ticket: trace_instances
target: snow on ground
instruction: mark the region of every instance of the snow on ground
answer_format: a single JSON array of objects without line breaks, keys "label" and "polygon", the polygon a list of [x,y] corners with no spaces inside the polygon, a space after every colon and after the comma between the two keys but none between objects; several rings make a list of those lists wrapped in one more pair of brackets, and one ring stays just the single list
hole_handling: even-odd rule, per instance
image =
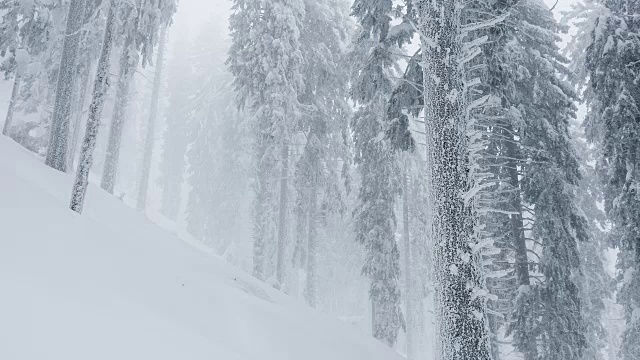
[{"label": "snow on ground", "polygon": [[90,187],[85,214],[81,216],[67,209],[72,177],[45,167],[39,159],[6,138],[0,136],[0,360],[83,360],[116,359],[120,360],[271,359],[339,360],[356,359],[379,360],[400,360],[395,352],[344,323],[331,319],[268,287],[214,256],[205,253],[185,243],[94,186]]}]

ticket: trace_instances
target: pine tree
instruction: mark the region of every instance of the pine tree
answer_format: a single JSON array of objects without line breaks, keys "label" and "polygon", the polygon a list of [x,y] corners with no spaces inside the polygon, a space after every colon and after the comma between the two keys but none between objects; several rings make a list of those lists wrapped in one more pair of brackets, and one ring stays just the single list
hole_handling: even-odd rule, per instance
[{"label": "pine tree", "polygon": [[119,64],[119,70],[116,97],[109,135],[104,168],[101,181],[101,187],[113,195],[116,182],[122,136],[126,112],[130,96],[130,86],[136,69],[139,63],[144,67],[150,62],[160,34],[160,29],[169,24],[176,9],[176,0],[138,0],[135,5],[126,3],[126,14],[124,20],[124,39]]},{"label": "pine tree", "polygon": [[639,10],[640,4],[632,0],[605,0],[606,14],[599,17],[592,34],[592,42],[588,49],[585,63],[589,78],[585,97],[589,110],[585,123],[589,139],[599,149],[598,164],[599,174],[604,186],[605,209],[613,224],[611,238],[620,251],[617,265],[621,284],[617,299],[625,308],[626,327],[619,356],[624,360],[640,358],[640,344],[637,340],[640,335],[640,278],[637,274],[640,267],[640,208],[637,196],[639,177],[636,169],[638,165],[638,140],[640,111],[638,107],[638,80],[640,72],[637,65],[640,58],[640,23],[633,15]]},{"label": "pine tree", "polygon": [[[264,253],[272,238],[277,238],[276,279],[279,287],[283,285],[284,275],[288,185],[289,169],[289,142],[300,113],[298,97],[303,85],[301,70],[303,61],[300,49],[300,23],[304,16],[304,4],[299,0],[280,0],[261,2],[235,0],[230,21],[232,43],[228,62],[235,78],[234,86],[238,93],[240,103],[248,106],[253,121],[254,141],[254,166],[258,170],[255,178],[254,233],[254,276],[264,280],[268,275],[264,269],[266,259]],[[279,214],[275,222],[273,211],[275,207]],[[278,229],[275,236],[273,223]],[[276,205],[276,193],[279,199]]]},{"label": "pine tree", "polygon": [[114,43],[116,28],[116,17],[120,4],[120,0],[110,0],[101,53],[96,74],[89,113],[84,138],[81,147],[81,151],[76,176],[72,190],[70,205],[71,210],[82,213],[84,205],[86,193],[88,185],[89,175],[93,162],[93,153],[95,149],[100,122],[105,100],[109,86],[109,74],[110,56]]},{"label": "pine tree", "polygon": [[578,245],[589,240],[588,224],[576,206],[576,189],[580,176],[579,166],[568,131],[569,122],[575,117],[575,95],[567,82],[561,80],[559,74],[567,74],[566,59],[560,55],[557,45],[560,28],[546,6],[538,1],[532,0],[516,4],[511,10],[511,15],[503,28],[503,41],[491,53],[489,64],[489,91],[499,99],[500,105],[496,110],[491,143],[495,148],[494,155],[504,165],[493,164],[496,177],[506,179],[504,210],[511,212],[508,225],[503,218],[494,231],[507,227],[508,240],[514,250],[517,291],[510,328],[515,346],[528,359],[580,359],[585,346],[585,321],[582,313],[580,294],[575,277],[582,269]]},{"label": "pine tree", "polygon": [[13,74],[14,82],[8,109],[3,128],[2,134],[7,136],[11,134],[11,129],[18,102],[22,98],[21,93],[23,87],[24,77],[29,77],[29,71],[30,65],[39,61],[42,56],[46,56],[47,50],[51,42],[51,38],[55,36],[56,19],[54,15],[60,6],[56,3],[46,5],[39,3],[26,4],[13,0],[1,0],[0,8],[3,12],[2,21],[0,25],[0,55],[3,59],[0,69],[4,74],[7,80]]},{"label": "pine tree", "polygon": [[155,71],[153,89],[151,96],[151,107],[148,120],[145,141],[145,147],[142,166],[142,172],[137,203],[137,209],[144,212],[146,208],[147,195],[150,178],[151,164],[155,142],[155,133],[156,123],[158,116],[162,82],[163,80],[163,70],[165,53],[166,37],[167,29],[164,28],[160,30],[161,34],[159,40],[157,59],[155,65]]},{"label": "pine tree", "polygon": [[[182,187],[185,169],[185,156],[189,140],[187,135],[194,118],[192,109],[193,93],[193,86],[195,78],[192,53],[193,47],[187,36],[180,36],[172,52],[176,54],[168,63],[167,76],[168,104],[165,114],[166,128],[164,135],[164,143],[162,151],[161,177],[162,191],[162,204],[161,208],[162,214],[170,220],[176,221],[181,202]],[[176,33],[182,34],[181,29],[176,29]]]},{"label": "pine tree", "polygon": [[73,98],[73,86],[75,82],[77,61],[81,37],[81,33],[80,29],[84,21],[86,0],[71,0],[67,17],[67,27],[64,35],[63,46],[58,76],[55,101],[50,132],[50,137],[45,164],[55,169],[63,172],[67,172],[67,157],[69,130]]},{"label": "pine tree", "polygon": [[101,11],[102,0],[87,0],[85,11],[83,26],[84,31],[82,37],[79,52],[79,57],[76,71],[78,75],[74,87],[74,94],[73,96],[76,100],[72,109],[72,119],[67,160],[67,168],[74,168],[74,164],[80,140],[82,123],[83,118],[85,114],[85,105],[89,92],[89,88],[91,84],[91,77],[93,66],[96,63],[101,51],[102,32],[108,11]]},{"label": "pine tree", "polygon": [[341,202],[340,191],[334,191],[342,188],[339,162],[349,156],[342,136],[347,130],[350,109],[347,103],[348,95],[348,88],[345,80],[348,75],[344,45],[350,33],[349,23],[345,2],[341,0],[305,0],[305,17],[302,25],[300,41],[304,63],[303,74],[305,81],[304,93],[299,98],[305,109],[298,129],[306,139],[296,164],[294,186],[296,190],[297,236],[295,259],[297,264],[306,268],[306,299],[311,306],[316,306],[318,301],[318,269],[322,236],[321,218],[333,216],[329,211],[338,211],[342,206],[327,205]]},{"label": "pine tree", "polygon": [[366,258],[362,273],[371,279],[370,295],[373,315],[373,336],[391,346],[395,344],[399,330],[405,326],[400,306],[400,257],[395,235],[397,224],[395,210],[396,200],[400,193],[401,177],[397,151],[387,134],[390,127],[386,109],[393,90],[390,74],[397,61],[396,54],[402,51],[399,47],[408,40],[408,33],[401,31],[390,32],[393,12],[392,0],[358,0],[353,3],[352,12],[361,27],[356,37],[354,54],[359,61],[354,73],[351,92],[357,108],[352,124],[356,166],[361,178],[358,200],[354,213],[356,241],[365,246]]},{"label": "pine tree", "polygon": [[195,55],[191,61],[195,71],[193,79],[199,79],[191,85],[197,89],[195,96],[186,112],[193,115],[190,133],[190,146],[187,152],[189,193],[186,209],[187,228],[191,234],[234,262],[233,248],[242,236],[242,226],[246,217],[243,213],[246,209],[248,184],[249,162],[246,149],[250,143],[244,115],[234,106],[231,74],[226,71],[223,65],[228,47],[227,41],[222,37],[224,25],[211,20],[197,38]]},{"label": "pine tree", "polygon": [[427,173],[427,184],[429,211],[427,220],[434,245],[434,263],[436,287],[436,310],[439,338],[438,352],[442,359],[490,359],[484,300],[484,284],[479,262],[479,248],[473,244],[476,240],[474,229],[476,222],[472,192],[473,185],[470,141],[465,88],[465,72],[462,67],[478,54],[474,42],[463,44],[464,34],[478,24],[463,27],[464,1],[436,1],[414,1],[422,43],[424,98]]}]

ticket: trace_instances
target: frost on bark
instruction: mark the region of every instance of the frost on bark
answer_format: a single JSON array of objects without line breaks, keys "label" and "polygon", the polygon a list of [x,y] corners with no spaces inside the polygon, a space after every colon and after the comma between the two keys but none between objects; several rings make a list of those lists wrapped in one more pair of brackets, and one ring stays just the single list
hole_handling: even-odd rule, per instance
[{"label": "frost on bark", "polygon": [[484,291],[478,251],[474,247],[474,212],[471,199],[466,198],[471,188],[469,156],[469,140],[467,134],[467,121],[463,72],[460,62],[463,55],[462,11],[465,2],[461,0],[436,0],[415,2],[422,39],[425,99],[425,130],[427,142],[428,191],[432,216],[427,221],[431,225],[434,245],[434,261],[436,285],[436,311],[439,340],[439,358],[445,360],[477,360],[490,359],[487,329],[485,319]]},{"label": "frost on bark", "polygon": [[89,110],[89,116],[87,121],[86,130],[82,145],[75,181],[73,186],[70,206],[71,210],[82,213],[88,182],[89,173],[93,162],[93,152],[95,148],[100,121],[105,99],[109,85],[109,61],[114,39],[115,26],[117,6],[117,0],[110,0],[109,11],[105,31],[102,50],[98,64],[98,67],[93,89],[92,100]]},{"label": "frost on bark", "polygon": [[[295,126],[299,119],[300,107],[297,96],[304,83],[300,72],[303,61],[300,49],[300,24],[304,16],[304,3],[300,0],[278,0],[263,2],[235,0],[230,21],[232,42],[228,62],[235,79],[234,84],[239,96],[240,104],[248,105],[253,122],[254,150],[254,165],[257,171],[254,186],[255,191],[254,216],[254,276],[263,279],[272,275],[265,273],[265,265],[272,263],[272,259],[265,259],[265,247],[278,248],[278,223],[282,224],[280,234],[286,235],[282,216],[278,217],[278,209],[285,220],[288,215],[284,204],[278,201],[278,185],[285,191],[280,191],[286,201],[287,176],[280,178],[282,174],[274,169],[279,169],[288,175],[287,155],[283,153],[287,148]],[[282,278],[284,254],[278,256],[275,274]]]},{"label": "frost on bark", "polygon": [[50,137],[45,164],[64,173],[67,169],[67,155],[69,128],[73,98],[73,87],[75,83],[76,75],[76,65],[81,36],[82,32],[80,31],[84,18],[85,0],[71,0],[68,14],[58,78],[55,101],[50,132]]},{"label": "frost on bark", "polygon": [[159,45],[156,63],[156,69],[153,87],[150,112],[145,141],[145,147],[142,166],[142,173],[137,204],[138,211],[144,211],[146,207],[147,194],[150,175],[151,162],[153,154],[153,149],[155,137],[155,129],[157,118],[159,103],[159,99],[163,73],[164,55],[166,36],[166,28],[160,33]]}]

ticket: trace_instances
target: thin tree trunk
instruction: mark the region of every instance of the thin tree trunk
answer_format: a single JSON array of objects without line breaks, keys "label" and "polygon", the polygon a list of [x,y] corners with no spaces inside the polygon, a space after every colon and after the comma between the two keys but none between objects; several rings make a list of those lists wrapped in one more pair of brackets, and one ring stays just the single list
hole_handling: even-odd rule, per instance
[{"label": "thin tree trunk", "polygon": [[130,86],[137,66],[137,55],[134,54],[135,38],[138,29],[140,18],[142,0],[139,0],[137,6],[138,13],[135,18],[133,27],[127,35],[126,40],[121,53],[117,92],[111,124],[105,159],[104,168],[101,181],[101,187],[113,195],[115,186],[117,174],[125,116],[129,101]]},{"label": "thin tree trunk", "polygon": [[21,83],[21,75],[17,73],[16,74],[14,81],[13,87],[6,118],[3,128],[2,134],[9,137],[11,125],[13,121],[14,113],[19,94]]},{"label": "thin tree trunk", "polygon": [[268,181],[270,178],[272,163],[266,159],[266,154],[268,146],[264,143],[268,141],[269,135],[262,135],[262,143],[258,143],[255,155],[257,164],[257,172],[255,188],[254,213],[253,246],[253,276],[260,280],[265,280],[264,265],[265,261],[264,256],[266,242],[269,234],[271,233],[270,228],[270,218],[271,206],[270,185]]},{"label": "thin tree trunk", "polygon": [[66,166],[69,130],[69,124],[71,115],[73,96],[73,87],[75,83],[76,75],[76,65],[81,35],[81,28],[84,18],[85,0],[71,0],[68,13],[67,22],[58,77],[55,102],[50,131],[50,138],[45,163],[49,166],[63,172],[68,171]]},{"label": "thin tree trunk", "polygon": [[318,198],[317,191],[317,181],[313,178],[310,192],[308,214],[308,250],[307,269],[306,292],[308,303],[311,307],[317,307],[317,263],[318,265],[317,223],[316,219],[317,213],[317,202]]},{"label": "thin tree trunk", "polygon": [[80,82],[80,100],[76,106],[73,123],[73,128],[70,145],[68,151],[68,167],[73,169],[79,140],[81,125],[82,127],[82,118],[84,106],[87,96],[87,90],[90,79],[91,60],[88,58],[86,65],[85,71]]},{"label": "thin tree trunk", "polygon": [[115,21],[115,16],[117,9],[117,0],[110,0],[109,11],[106,26],[103,45],[99,61],[89,113],[77,171],[75,181],[73,186],[70,206],[71,210],[82,213],[86,193],[88,184],[88,179],[93,160],[93,153],[95,148],[101,115],[109,85],[108,79],[109,75],[110,56],[113,45]]},{"label": "thin tree trunk", "polygon": [[405,158],[404,164],[403,183],[403,190],[402,194],[403,200],[403,236],[405,264],[405,307],[407,354],[407,360],[413,360],[415,356],[414,351],[414,318],[413,307],[414,293],[412,285],[411,242],[410,244],[409,221],[409,203],[408,191],[409,191],[407,178],[408,176],[408,162]]},{"label": "thin tree trunk", "polygon": [[288,226],[287,222],[288,202],[288,189],[289,155],[289,150],[287,145],[283,143],[282,153],[282,157],[280,185],[279,215],[277,251],[277,269],[276,274],[279,288],[282,288],[284,284],[285,266],[285,260],[286,242]]},{"label": "thin tree trunk", "polygon": [[484,304],[484,299],[476,294],[483,288],[478,252],[473,249],[475,217],[473,210],[473,202],[464,199],[463,195],[469,192],[472,182],[469,176],[469,153],[463,68],[459,62],[462,56],[462,12],[465,0],[423,0],[415,2],[422,36],[425,100],[425,130],[427,141],[427,163],[429,180],[428,199],[432,205],[432,215],[427,221],[432,227],[435,247],[436,313],[438,320],[438,355],[440,360],[489,360],[490,356]]},{"label": "thin tree trunk", "polygon": [[142,167],[142,174],[137,205],[138,211],[144,211],[146,208],[147,195],[150,175],[151,162],[153,154],[153,148],[155,141],[155,126],[158,110],[160,91],[161,86],[166,34],[166,29],[162,29],[160,33],[159,45],[156,64],[156,71],[154,81],[151,106],[149,120],[147,126],[147,132],[145,142],[145,149]]},{"label": "thin tree trunk", "polygon": [[[514,132],[510,124],[505,124],[504,135],[510,138],[505,142],[507,163],[505,165],[508,170],[509,182],[513,190],[510,201],[511,210],[515,213],[510,215],[510,223],[513,242],[513,247],[515,251],[515,269],[517,282],[519,286],[530,286],[530,281],[529,264],[526,241],[524,231],[524,220],[522,214],[522,206],[520,186],[520,181],[518,173],[518,152],[517,145],[512,135]],[[527,349],[523,354],[525,360],[534,360],[538,359],[537,343],[535,337],[531,336]]]}]

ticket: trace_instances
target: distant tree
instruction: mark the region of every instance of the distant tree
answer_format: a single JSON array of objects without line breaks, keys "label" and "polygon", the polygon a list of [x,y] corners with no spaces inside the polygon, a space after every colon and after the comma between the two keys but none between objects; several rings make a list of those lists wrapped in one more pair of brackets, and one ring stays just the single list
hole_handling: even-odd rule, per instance
[{"label": "distant tree", "polygon": [[[193,87],[196,80],[193,63],[193,53],[194,47],[186,36],[178,36],[172,52],[176,54],[168,60],[167,77],[168,105],[164,116],[166,120],[166,129],[163,136],[164,142],[162,149],[161,177],[162,195],[161,213],[171,221],[176,221],[181,202],[182,186],[186,168],[186,162],[185,157],[189,140],[187,135],[194,120],[193,108],[192,104],[194,100]],[[180,29],[176,29],[176,33],[181,33]]]},{"label": "distant tree", "polygon": [[176,10],[176,0],[137,0],[136,5],[128,3],[122,7],[125,11],[123,21],[123,42],[119,64],[119,69],[116,96],[105,160],[105,164],[101,181],[101,188],[113,194],[116,182],[120,151],[125,115],[130,97],[129,92],[134,73],[139,64],[146,66],[151,60],[154,48],[157,44],[161,29],[169,25]]},{"label": "distant tree", "polygon": [[304,64],[302,72],[305,80],[305,86],[299,98],[303,108],[301,120],[296,130],[304,135],[297,137],[307,139],[303,143],[300,156],[295,166],[296,212],[296,244],[294,256],[297,264],[306,270],[306,286],[305,293],[307,301],[312,307],[318,304],[318,271],[322,230],[322,218],[331,216],[330,212],[338,212],[345,206],[340,204],[342,192],[341,164],[349,155],[343,136],[348,130],[348,118],[351,113],[348,103],[348,88],[347,84],[348,68],[345,46],[352,26],[348,16],[348,8],[343,0],[305,0],[305,16],[302,22],[300,41]]},{"label": "distant tree", "polygon": [[277,286],[283,286],[288,219],[288,183],[290,164],[290,140],[300,115],[300,107],[298,99],[304,84],[301,72],[303,63],[300,47],[300,28],[304,13],[304,3],[300,0],[277,0],[265,2],[234,0],[230,23],[232,42],[228,62],[234,78],[234,87],[238,93],[240,104],[248,107],[247,113],[252,119],[252,129],[254,136],[254,165],[257,172],[255,177],[254,232],[254,276],[263,280],[270,275],[265,273],[265,248],[273,242],[277,243],[276,278]]},{"label": "distant tree", "polygon": [[373,311],[373,336],[391,346],[395,344],[399,330],[405,326],[400,306],[400,266],[399,251],[395,236],[397,223],[395,211],[396,201],[401,189],[401,175],[397,150],[391,140],[386,134],[390,127],[390,119],[386,111],[394,86],[390,75],[397,63],[402,44],[409,40],[410,34],[403,25],[390,31],[394,13],[392,0],[356,0],[352,7],[352,14],[358,20],[359,28],[355,40],[353,57],[357,60],[352,78],[351,96],[358,107],[351,125],[354,139],[355,164],[361,179],[358,200],[354,210],[356,240],[366,248],[366,257],[362,272],[371,280],[370,295]]}]

